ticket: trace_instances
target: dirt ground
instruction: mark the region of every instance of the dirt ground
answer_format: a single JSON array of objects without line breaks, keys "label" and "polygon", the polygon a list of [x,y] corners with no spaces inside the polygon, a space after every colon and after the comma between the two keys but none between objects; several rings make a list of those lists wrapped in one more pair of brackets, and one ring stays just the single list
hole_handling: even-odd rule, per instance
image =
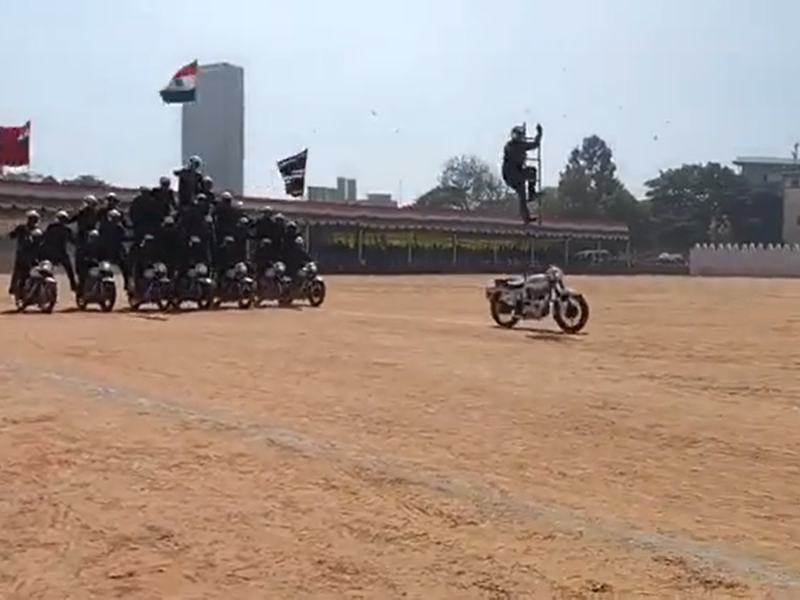
[{"label": "dirt ground", "polygon": [[52,315],[0,314],[0,597],[7,599],[103,598],[186,599],[421,598],[800,597],[800,315],[800,282],[640,277],[570,279],[588,297],[594,310],[585,335],[560,336],[550,321],[507,331],[492,327],[482,292],[487,277],[330,277],[330,297],[322,309],[189,312],[178,315],[58,312]]}]

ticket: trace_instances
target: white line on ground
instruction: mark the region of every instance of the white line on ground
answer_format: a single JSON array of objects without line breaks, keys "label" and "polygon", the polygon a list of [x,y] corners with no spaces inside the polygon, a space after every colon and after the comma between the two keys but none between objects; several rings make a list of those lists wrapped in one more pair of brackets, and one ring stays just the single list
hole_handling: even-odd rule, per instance
[{"label": "white line on ground", "polygon": [[526,520],[543,519],[557,528],[626,544],[650,553],[679,555],[702,566],[747,576],[771,585],[795,588],[800,587],[800,575],[793,568],[745,554],[720,544],[702,543],[686,537],[645,530],[611,518],[592,518],[579,511],[545,502],[515,498],[487,484],[454,472],[436,472],[425,466],[412,464],[399,457],[367,454],[357,448],[314,438],[298,432],[273,427],[265,423],[256,423],[224,410],[200,410],[174,400],[145,397],[131,390],[106,386],[75,376],[49,371],[33,366],[0,359],[0,371],[24,380],[48,380],[72,389],[92,399],[134,409],[158,416],[167,416],[209,427],[236,433],[247,439],[264,442],[309,456],[339,461],[346,465],[367,470],[380,477],[422,487],[471,503],[488,517],[497,516]]}]

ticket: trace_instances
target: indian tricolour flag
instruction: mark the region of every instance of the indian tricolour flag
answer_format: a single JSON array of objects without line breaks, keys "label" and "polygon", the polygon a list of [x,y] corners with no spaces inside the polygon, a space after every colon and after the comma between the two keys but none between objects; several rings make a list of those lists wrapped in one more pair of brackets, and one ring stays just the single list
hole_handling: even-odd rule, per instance
[{"label": "indian tricolour flag", "polygon": [[195,61],[182,67],[176,72],[167,86],[160,91],[161,98],[165,103],[172,104],[180,104],[194,102],[196,99],[196,91],[198,72],[198,61]]}]

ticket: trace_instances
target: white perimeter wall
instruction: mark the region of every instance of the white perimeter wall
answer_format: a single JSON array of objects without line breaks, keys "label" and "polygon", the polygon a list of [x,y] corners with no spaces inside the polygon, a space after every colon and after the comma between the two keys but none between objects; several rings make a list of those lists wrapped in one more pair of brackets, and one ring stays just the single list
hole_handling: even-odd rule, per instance
[{"label": "white perimeter wall", "polygon": [[689,258],[690,274],[697,276],[732,276],[755,277],[800,277],[800,245],[763,246],[759,245],[701,244],[691,249]]}]

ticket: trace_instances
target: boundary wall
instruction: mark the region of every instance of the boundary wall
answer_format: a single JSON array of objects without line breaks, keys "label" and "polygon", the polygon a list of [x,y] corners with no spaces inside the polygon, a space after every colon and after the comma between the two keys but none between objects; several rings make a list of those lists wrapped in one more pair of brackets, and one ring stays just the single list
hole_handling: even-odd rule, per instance
[{"label": "boundary wall", "polygon": [[800,244],[791,245],[717,244],[698,244],[690,250],[689,261],[690,274],[694,276],[728,276],[751,277],[800,277]]}]

